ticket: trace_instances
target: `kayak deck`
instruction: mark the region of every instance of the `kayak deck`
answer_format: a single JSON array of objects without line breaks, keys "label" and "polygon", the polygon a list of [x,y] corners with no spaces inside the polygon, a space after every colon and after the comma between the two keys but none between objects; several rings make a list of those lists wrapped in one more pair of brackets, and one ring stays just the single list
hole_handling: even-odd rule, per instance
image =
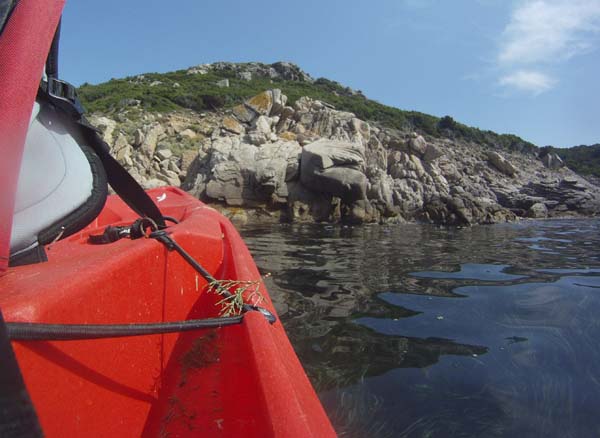
[{"label": "kayak deck", "polygon": [[[270,325],[262,314],[250,311],[239,325],[180,333],[94,340],[12,342],[18,361],[45,434],[53,436],[336,436],[292,348],[280,322]],[[49,262],[12,268],[0,280],[1,289],[0,304],[6,321],[75,324],[108,324],[162,322],[219,316],[218,295],[206,291],[206,281],[175,252],[170,252],[154,239],[121,240],[105,245],[87,244],[88,235],[101,233],[105,226],[131,223],[137,216],[119,198],[111,197],[96,221],[82,231],[47,247]],[[259,274],[248,250],[232,225],[217,212],[177,188],[163,188],[149,191],[165,215],[175,217],[180,223],[169,228],[172,237],[217,279],[259,280]],[[260,304],[275,313],[267,292],[261,284],[263,300]]]}]

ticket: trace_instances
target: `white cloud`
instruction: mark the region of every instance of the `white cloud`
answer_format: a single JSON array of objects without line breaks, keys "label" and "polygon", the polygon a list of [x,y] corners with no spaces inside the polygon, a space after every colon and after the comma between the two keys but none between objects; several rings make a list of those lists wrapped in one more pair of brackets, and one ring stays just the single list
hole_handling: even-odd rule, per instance
[{"label": "white cloud", "polygon": [[519,0],[512,12],[509,22],[503,32],[496,61],[499,68],[506,72],[499,82],[501,85],[539,94],[552,88],[558,82],[539,70],[544,66],[564,62],[574,56],[593,49],[597,45],[600,35],[600,0]]},{"label": "white cloud", "polygon": [[499,84],[506,87],[510,87],[522,91],[528,92],[536,95],[553,88],[557,81],[551,77],[543,73],[535,71],[520,70],[518,71],[504,76],[499,80]]},{"label": "white cloud", "polygon": [[521,2],[513,12],[509,23],[505,28],[498,60],[502,64],[549,62],[566,59],[590,48],[600,30],[600,0],[536,0]]}]

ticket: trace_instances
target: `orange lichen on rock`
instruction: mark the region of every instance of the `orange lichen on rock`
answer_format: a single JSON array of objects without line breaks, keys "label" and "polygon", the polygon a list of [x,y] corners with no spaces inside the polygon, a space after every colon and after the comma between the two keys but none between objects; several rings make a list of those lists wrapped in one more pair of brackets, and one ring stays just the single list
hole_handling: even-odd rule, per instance
[{"label": "orange lichen on rock", "polygon": [[266,91],[255,96],[246,103],[250,108],[254,109],[257,113],[265,115],[269,115],[273,104],[273,99],[272,95],[270,91]]},{"label": "orange lichen on rock", "polygon": [[237,134],[241,134],[244,132],[244,128],[238,121],[233,118],[229,116],[226,116],[223,120],[222,124],[223,128],[233,133]]}]

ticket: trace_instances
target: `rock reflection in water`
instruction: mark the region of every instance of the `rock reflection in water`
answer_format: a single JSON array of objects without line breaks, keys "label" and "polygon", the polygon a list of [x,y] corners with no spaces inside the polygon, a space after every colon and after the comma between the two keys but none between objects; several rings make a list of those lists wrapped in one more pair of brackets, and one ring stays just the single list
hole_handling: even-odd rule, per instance
[{"label": "rock reflection in water", "polygon": [[599,221],[576,220],[446,229],[420,225],[380,226],[352,228],[287,225],[246,227],[241,231],[261,270],[274,273],[266,283],[293,344],[341,436],[531,436],[597,436],[600,432],[600,422],[595,413],[600,401],[599,347],[600,325],[595,319],[600,310]]}]

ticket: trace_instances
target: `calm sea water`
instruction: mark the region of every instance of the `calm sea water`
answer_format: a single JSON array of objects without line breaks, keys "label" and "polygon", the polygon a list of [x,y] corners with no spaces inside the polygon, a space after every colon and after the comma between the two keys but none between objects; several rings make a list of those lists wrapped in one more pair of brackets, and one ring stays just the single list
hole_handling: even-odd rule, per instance
[{"label": "calm sea water", "polygon": [[554,437],[600,437],[600,220],[559,220],[455,229],[418,225],[348,227],[283,225],[243,227],[243,235],[262,273],[272,272],[266,282],[294,346],[340,436],[355,437],[537,436]]}]

